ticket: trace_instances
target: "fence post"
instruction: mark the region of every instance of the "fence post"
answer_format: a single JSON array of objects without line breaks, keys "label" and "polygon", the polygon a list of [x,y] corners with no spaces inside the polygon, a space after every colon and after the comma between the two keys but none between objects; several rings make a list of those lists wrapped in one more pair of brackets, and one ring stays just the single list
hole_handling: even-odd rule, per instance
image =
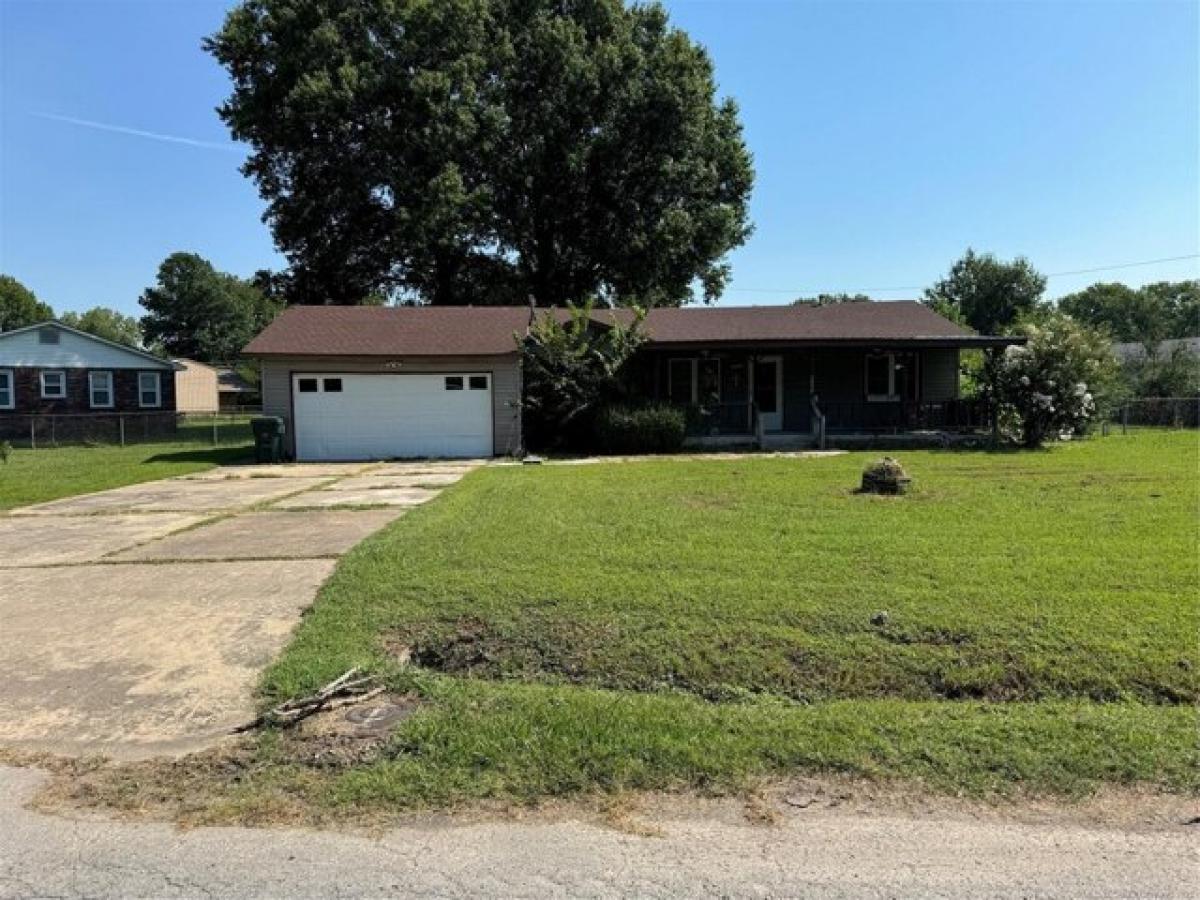
[{"label": "fence post", "polygon": [[1124,404],[1122,407],[1122,434],[1126,435],[1128,431],[1128,404]]},{"label": "fence post", "polygon": [[32,415],[30,418],[30,429],[31,449],[36,449],[36,418]]},{"label": "fence post", "polygon": [[217,414],[213,412],[212,423],[212,443],[214,447],[218,445],[218,425]]},{"label": "fence post", "polygon": [[122,415],[119,416],[119,424],[120,446],[126,446],[125,425],[125,417]]}]

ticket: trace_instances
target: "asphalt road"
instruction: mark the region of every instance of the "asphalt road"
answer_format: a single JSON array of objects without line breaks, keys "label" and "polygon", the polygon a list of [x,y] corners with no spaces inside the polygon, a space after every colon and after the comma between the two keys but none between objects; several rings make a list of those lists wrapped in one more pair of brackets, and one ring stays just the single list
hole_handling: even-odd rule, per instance
[{"label": "asphalt road", "polygon": [[68,819],[31,812],[22,806],[43,776],[29,769],[0,768],[0,897],[132,898],[569,896],[586,897],[803,896],[807,898],[978,897],[1168,898],[1198,896],[1197,833],[1184,827],[1153,831],[1116,831],[1071,825],[1023,824],[993,820],[853,814],[835,810],[799,811],[771,827],[729,819],[699,817],[669,822],[662,837],[644,837],[581,822],[510,822],[406,827],[377,838],[305,831],[210,828],[182,831],[169,825],[116,823],[94,818]]}]

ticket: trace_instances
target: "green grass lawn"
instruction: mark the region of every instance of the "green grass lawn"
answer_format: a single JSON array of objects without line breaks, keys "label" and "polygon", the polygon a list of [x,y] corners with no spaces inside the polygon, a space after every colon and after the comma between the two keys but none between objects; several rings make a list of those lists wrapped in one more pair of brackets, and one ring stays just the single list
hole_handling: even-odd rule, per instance
[{"label": "green grass lawn", "polygon": [[245,443],[215,447],[193,442],[174,442],[125,446],[78,446],[41,449],[14,449],[6,463],[0,463],[0,510],[172,476],[186,474],[245,459],[252,449]]},{"label": "green grass lawn", "polygon": [[[354,664],[370,667],[427,702],[397,730],[383,755],[322,776],[319,796],[329,803],[443,804],[466,798],[531,798],[600,789],[738,786],[751,776],[821,771],[919,779],[939,789],[983,794],[1024,790],[1078,793],[1108,782],[1200,790],[1195,703],[1200,696],[1197,586],[1198,448],[1195,433],[1142,432],[1025,453],[915,452],[902,454],[916,489],[901,499],[857,495],[853,489],[871,453],[805,460],[766,458],[484,469],[373,537],[344,558],[285,654],[264,676],[266,701],[310,691]],[[398,649],[410,648],[417,665],[397,666]]]}]

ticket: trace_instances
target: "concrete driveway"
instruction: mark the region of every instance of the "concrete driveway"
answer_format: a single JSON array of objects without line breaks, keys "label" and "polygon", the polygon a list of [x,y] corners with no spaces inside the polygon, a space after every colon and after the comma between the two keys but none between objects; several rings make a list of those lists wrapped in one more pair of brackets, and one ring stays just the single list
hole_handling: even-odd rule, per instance
[{"label": "concrete driveway", "polygon": [[26,507],[0,516],[0,743],[73,755],[91,753],[130,758],[191,751],[212,742],[253,715],[252,688],[261,669],[277,654],[341,554],[412,507],[428,501],[478,463],[397,463],[229,467]]}]

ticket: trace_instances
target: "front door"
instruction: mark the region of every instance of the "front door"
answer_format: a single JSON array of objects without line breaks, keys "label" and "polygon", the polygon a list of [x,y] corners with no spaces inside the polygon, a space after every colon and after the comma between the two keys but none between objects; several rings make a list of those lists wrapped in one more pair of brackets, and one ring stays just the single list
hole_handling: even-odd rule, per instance
[{"label": "front door", "polygon": [[777,356],[756,357],[752,370],[753,396],[764,431],[781,431],[783,426],[782,358]]}]

